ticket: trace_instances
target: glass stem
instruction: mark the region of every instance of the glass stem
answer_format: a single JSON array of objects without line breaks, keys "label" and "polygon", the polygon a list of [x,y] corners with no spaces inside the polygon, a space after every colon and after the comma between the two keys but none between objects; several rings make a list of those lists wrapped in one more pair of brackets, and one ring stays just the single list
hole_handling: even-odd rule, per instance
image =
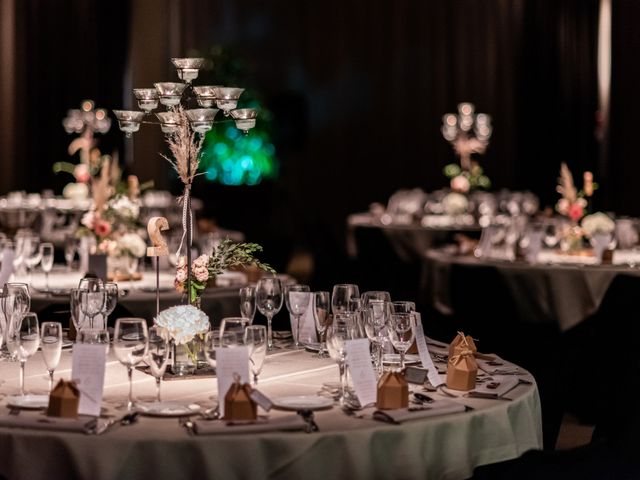
[{"label": "glass stem", "polygon": [[19,378],[20,384],[20,392],[21,396],[25,396],[24,382],[25,384],[25,367],[26,361],[21,360],[20,363],[20,374]]},{"label": "glass stem", "polygon": [[127,370],[129,382],[129,392],[128,396],[127,409],[130,410],[133,408],[133,402],[132,385],[132,381],[133,367],[128,365]]},{"label": "glass stem", "polygon": [[255,374],[253,375],[254,379],[254,386],[257,386],[258,382],[258,374]]},{"label": "glass stem", "polygon": [[300,348],[300,321],[301,315],[297,315],[296,318],[296,332],[295,347],[296,349]]},{"label": "glass stem", "polygon": [[45,273],[45,289],[48,293],[49,289],[49,273],[47,270]]},{"label": "glass stem", "polygon": [[272,322],[272,318],[271,316],[267,316],[267,320],[268,326],[267,324],[268,336],[268,350],[270,351],[274,349],[273,342]]},{"label": "glass stem", "polygon": [[158,376],[160,377],[156,377],[157,396],[157,402],[161,402],[161,388],[162,376]]},{"label": "glass stem", "polygon": [[346,366],[344,360],[340,360],[338,364],[339,368],[340,380],[340,397],[339,399],[340,405],[344,405],[345,401],[346,387]]},{"label": "glass stem", "polygon": [[49,370],[49,392],[51,392],[53,387],[54,375],[54,370]]},{"label": "glass stem", "polygon": [[405,354],[404,350],[401,350],[400,353],[400,369],[401,373],[404,369],[405,355]]}]

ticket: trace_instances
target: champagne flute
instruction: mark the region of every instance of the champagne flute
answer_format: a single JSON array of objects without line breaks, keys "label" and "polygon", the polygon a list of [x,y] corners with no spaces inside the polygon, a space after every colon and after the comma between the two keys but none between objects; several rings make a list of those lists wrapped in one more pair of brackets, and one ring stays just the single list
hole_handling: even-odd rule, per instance
[{"label": "champagne flute", "polygon": [[162,378],[166,370],[168,362],[170,349],[170,342],[166,330],[158,326],[154,326],[149,329],[149,348],[146,360],[152,373],[156,380],[156,384],[157,392],[156,401],[161,403],[161,386]]},{"label": "champagne flute", "polygon": [[52,269],[54,261],[54,245],[48,242],[43,242],[45,243],[40,244],[39,251],[41,267],[45,275],[45,291],[49,293],[49,274]]},{"label": "champagne flute", "polygon": [[244,344],[249,347],[249,359],[251,371],[253,375],[254,386],[258,384],[258,377],[262,369],[266,355],[267,345],[267,334],[265,326],[261,325],[257,325],[253,326],[249,326],[245,329],[244,336]]},{"label": "champagne flute", "polygon": [[332,299],[332,313],[334,314],[344,313],[350,311],[352,299],[359,298],[359,290],[357,285],[353,284],[338,284],[333,286]]},{"label": "champagne flute", "polygon": [[376,371],[379,375],[382,373],[382,358],[384,347],[384,332],[389,316],[391,307],[389,301],[371,299],[369,302],[368,307],[365,311],[365,331],[367,336],[371,341],[373,345],[373,350],[374,363]]},{"label": "champagne flute", "polygon": [[246,286],[239,289],[240,304],[240,308],[241,316],[249,319],[249,324],[251,325],[253,321],[255,315],[256,307],[256,291],[255,287],[251,286]]},{"label": "champagne flute", "polygon": [[296,349],[300,348],[300,320],[302,316],[306,311],[308,307],[310,299],[310,288],[306,285],[299,285],[287,285],[285,288],[285,299],[287,308],[290,314],[294,316],[294,321],[296,326],[295,331],[295,339],[294,346]]},{"label": "champagne flute", "polygon": [[400,371],[404,371],[404,364],[406,352],[414,341],[415,335],[416,318],[414,313],[391,313],[389,320],[388,334],[393,346],[400,353]]},{"label": "champagne flute", "polygon": [[265,277],[258,280],[256,288],[256,306],[260,313],[267,317],[268,351],[274,348],[273,342],[272,321],[273,316],[280,311],[283,301],[282,283],[278,277]]},{"label": "champagne flute", "polygon": [[81,306],[81,294],[84,290],[77,288],[75,289],[71,289],[69,303],[70,301],[70,309],[71,319],[75,328],[77,334],[83,329],[85,320],[83,317]]},{"label": "champagne flute", "polygon": [[113,348],[117,359],[126,367],[129,381],[129,391],[127,403],[127,410],[131,411],[134,406],[132,387],[132,383],[133,367],[143,360],[147,354],[148,348],[148,334],[146,320],[141,318],[124,317],[117,319],[114,332]]},{"label": "champagne flute", "polygon": [[72,271],[72,266],[78,247],[78,241],[76,237],[72,235],[68,235],[65,240],[65,245],[64,254],[68,272]]},{"label": "champagne flute", "polygon": [[61,354],[63,335],[62,326],[60,322],[52,322],[48,321],[41,324],[41,338],[40,343],[42,354],[49,376],[49,392],[51,392],[53,387],[54,372],[58,365],[60,360]]},{"label": "champagne flute", "polygon": [[317,356],[319,358],[325,358],[329,355],[326,350],[326,333],[327,327],[331,324],[332,318],[329,312],[330,308],[330,293],[327,291],[319,291],[313,293],[314,310],[314,318],[317,331],[320,337],[320,347]]},{"label": "champagne flute", "polygon": [[20,363],[20,396],[25,397],[25,367],[27,359],[31,356],[35,354],[38,348],[40,339],[39,330],[38,318],[36,314],[32,312],[28,312],[22,316],[20,322],[11,329],[7,341],[7,345],[9,350],[12,354]]},{"label": "champagne flute", "polygon": [[245,329],[249,323],[249,319],[242,317],[229,317],[222,319],[219,334],[221,337],[225,334],[233,335],[233,342],[229,345],[232,346],[241,345],[244,340],[244,335]]}]

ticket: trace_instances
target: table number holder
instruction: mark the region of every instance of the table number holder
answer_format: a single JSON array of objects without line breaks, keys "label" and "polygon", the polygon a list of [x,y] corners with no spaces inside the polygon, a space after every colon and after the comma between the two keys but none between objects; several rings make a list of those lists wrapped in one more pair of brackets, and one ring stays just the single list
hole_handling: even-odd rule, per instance
[{"label": "table number holder", "polygon": [[155,257],[156,283],[156,318],[159,314],[160,308],[159,280],[160,270],[160,256],[168,256],[168,247],[166,242],[163,237],[161,231],[169,230],[169,225],[167,219],[164,217],[151,217],[147,224],[147,229],[150,240],[153,246],[147,248],[147,256],[151,257]]}]

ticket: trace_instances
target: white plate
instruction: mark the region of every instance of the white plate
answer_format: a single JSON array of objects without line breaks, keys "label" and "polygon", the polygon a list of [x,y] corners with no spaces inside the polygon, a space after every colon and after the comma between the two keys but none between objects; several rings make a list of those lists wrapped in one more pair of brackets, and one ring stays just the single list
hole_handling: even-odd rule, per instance
[{"label": "white plate", "polygon": [[[383,354],[383,364],[400,364],[400,354]],[[409,355],[405,355],[405,365],[420,363],[420,359],[418,355],[407,354]]]},{"label": "white plate", "polygon": [[24,396],[17,395],[15,396],[9,396],[7,400],[7,404],[9,407],[25,409],[42,409],[47,407],[49,402],[49,395],[40,395],[28,394]]},{"label": "white plate", "polygon": [[171,417],[192,415],[198,413],[200,410],[200,406],[196,404],[191,404],[187,405],[174,402],[155,402],[151,403],[140,403],[136,404],[136,408],[139,413],[143,415],[162,417]]},{"label": "white plate", "polygon": [[273,404],[273,408],[284,410],[289,410],[293,411],[302,410],[318,410],[331,408],[333,405],[333,401],[331,398],[316,396],[318,395],[296,395],[292,396],[285,396],[272,399]]}]

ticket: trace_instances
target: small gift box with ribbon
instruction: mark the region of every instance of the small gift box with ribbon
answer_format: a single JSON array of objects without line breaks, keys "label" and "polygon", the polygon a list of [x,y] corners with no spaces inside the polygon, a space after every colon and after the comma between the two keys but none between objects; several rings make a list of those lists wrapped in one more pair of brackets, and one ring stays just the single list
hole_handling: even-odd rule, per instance
[{"label": "small gift box with ribbon", "polygon": [[224,419],[233,421],[244,420],[256,420],[257,416],[257,404],[251,397],[252,390],[251,386],[247,383],[242,384],[239,375],[234,375],[234,382],[230,387],[225,396],[224,401]]},{"label": "small gift box with ribbon", "polygon": [[449,357],[453,356],[455,348],[459,346],[462,342],[467,346],[465,347],[470,349],[474,355],[477,353],[477,348],[473,339],[469,334],[465,336],[463,332],[458,332],[456,336],[451,343],[449,347]]},{"label": "small gift box with ribbon", "polygon": [[74,381],[66,381],[61,379],[53,389],[50,394],[47,412],[47,416],[66,418],[78,418],[78,409],[80,397],[80,393]]},{"label": "small gift box with ribbon", "polygon": [[475,346],[470,338],[459,332],[452,345],[458,340],[456,344],[450,352],[447,368],[446,384],[448,388],[459,390],[467,391],[475,388],[478,367],[474,356],[475,350]]},{"label": "small gift box with ribbon", "polygon": [[409,395],[408,384],[400,372],[386,372],[380,379],[377,386],[377,400],[376,405],[378,409],[395,409],[408,407],[409,399]]}]

